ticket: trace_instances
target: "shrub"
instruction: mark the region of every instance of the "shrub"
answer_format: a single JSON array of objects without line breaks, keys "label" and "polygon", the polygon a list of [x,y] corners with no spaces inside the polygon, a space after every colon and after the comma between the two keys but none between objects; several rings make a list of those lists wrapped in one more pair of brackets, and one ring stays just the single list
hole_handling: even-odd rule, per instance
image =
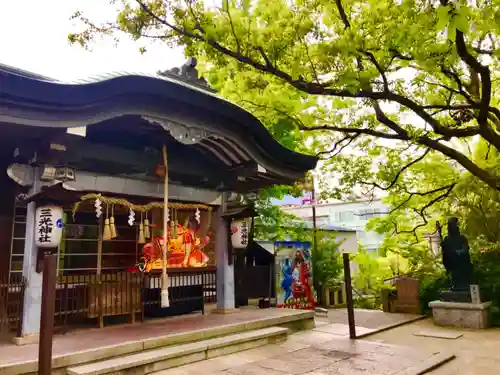
[{"label": "shrub", "polygon": [[312,261],[314,286],[317,292],[318,304],[324,301],[321,301],[323,294],[323,288],[335,285],[340,279],[343,269],[342,258],[339,249],[339,245],[334,238],[329,238],[326,236],[319,238],[316,250],[313,254]]},{"label": "shrub", "polygon": [[480,287],[482,301],[493,301],[493,306],[491,310],[491,323],[495,326],[500,326],[500,249],[496,246],[492,246],[488,248],[475,249],[471,254],[472,261],[474,266],[474,273],[475,281]]},{"label": "shrub", "polygon": [[441,291],[450,287],[448,279],[444,270],[437,269],[434,273],[430,274],[424,274],[420,276],[420,304],[421,310],[423,314],[430,314],[431,310],[429,307],[429,303],[435,300],[439,300]]}]

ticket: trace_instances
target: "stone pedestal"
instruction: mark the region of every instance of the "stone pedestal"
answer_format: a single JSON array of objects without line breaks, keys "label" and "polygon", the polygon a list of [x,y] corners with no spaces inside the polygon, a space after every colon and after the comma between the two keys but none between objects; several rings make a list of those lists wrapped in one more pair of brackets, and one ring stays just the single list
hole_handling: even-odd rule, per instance
[{"label": "stone pedestal", "polygon": [[459,302],[433,301],[428,304],[432,308],[433,314],[433,318],[436,325],[460,328],[484,329],[489,327],[489,309],[492,303],[490,302],[485,302],[477,304]]},{"label": "stone pedestal", "polygon": [[440,300],[442,301],[451,302],[468,303],[472,303],[470,289],[464,289],[460,290],[452,290],[442,291],[440,294]]}]

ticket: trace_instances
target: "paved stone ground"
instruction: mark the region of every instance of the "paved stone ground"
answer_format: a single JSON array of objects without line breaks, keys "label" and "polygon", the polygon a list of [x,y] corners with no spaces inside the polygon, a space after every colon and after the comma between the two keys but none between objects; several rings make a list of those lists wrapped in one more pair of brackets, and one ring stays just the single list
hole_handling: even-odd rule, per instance
[{"label": "paved stone ground", "polygon": [[154,375],[282,375],[287,374],[299,375],[303,374],[310,375],[389,375],[396,374],[432,356],[433,352],[427,350],[364,340],[351,341],[340,328],[341,324],[323,322],[319,322],[318,327],[310,331],[300,332],[289,336],[285,343],[269,345],[237,353],[158,372]]},{"label": "paved stone ground", "polygon": [[[371,329],[375,330],[392,325],[397,325],[402,323],[411,321],[418,317],[418,316],[410,314],[388,313],[379,310],[357,309],[355,311],[355,322],[357,327],[361,327],[363,329]],[[332,323],[343,324],[347,324],[348,319],[347,316],[347,308],[342,308],[340,309],[330,309],[328,313],[328,317],[317,317],[318,321],[328,321]]]},{"label": "paved stone ground", "polygon": [[[500,329],[477,330],[455,329],[444,328],[438,327],[433,324],[432,319],[428,319],[420,321],[371,336],[365,339],[375,344],[380,343],[410,346],[414,348],[425,348],[431,351],[441,350],[445,350],[456,355],[456,359],[428,373],[430,375],[495,375],[500,374]],[[430,332],[458,332],[464,335],[456,339],[443,339],[415,336],[414,334],[423,331]]]}]

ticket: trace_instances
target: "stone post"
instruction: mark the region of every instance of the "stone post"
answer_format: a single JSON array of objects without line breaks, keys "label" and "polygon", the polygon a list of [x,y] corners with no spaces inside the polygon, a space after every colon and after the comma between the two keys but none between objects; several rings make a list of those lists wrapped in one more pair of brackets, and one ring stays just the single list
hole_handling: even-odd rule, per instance
[{"label": "stone post", "polygon": [[[35,226],[36,204],[32,202],[27,205],[26,226],[23,265],[23,275],[26,280],[26,287],[24,296],[22,322],[21,337],[14,338],[14,342],[18,345],[28,344],[38,342],[39,338],[42,291],[42,273],[36,273],[38,249],[35,240]],[[41,191],[41,186],[37,167],[34,170],[34,181],[29,193],[30,196]]]}]

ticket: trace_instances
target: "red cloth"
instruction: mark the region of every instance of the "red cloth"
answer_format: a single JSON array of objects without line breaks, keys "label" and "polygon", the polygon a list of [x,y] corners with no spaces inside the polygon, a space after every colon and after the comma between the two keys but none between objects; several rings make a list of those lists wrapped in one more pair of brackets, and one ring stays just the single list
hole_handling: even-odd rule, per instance
[{"label": "red cloth", "polygon": [[192,244],[195,242],[194,239],[194,231],[190,230],[187,230],[183,233],[184,237],[184,244]]},{"label": "red cloth", "polygon": [[[309,276],[310,278],[309,268],[308,264],[303,261],[298,264],[299,270],[299,277],[298,284],[296,280],[294,280],[292,286],[293,294],[293,298],[297,298],[306,297],[309,303],[314,303],[311,288],[309,284]],[[297,264],[294,265],[297,266]]]}]

